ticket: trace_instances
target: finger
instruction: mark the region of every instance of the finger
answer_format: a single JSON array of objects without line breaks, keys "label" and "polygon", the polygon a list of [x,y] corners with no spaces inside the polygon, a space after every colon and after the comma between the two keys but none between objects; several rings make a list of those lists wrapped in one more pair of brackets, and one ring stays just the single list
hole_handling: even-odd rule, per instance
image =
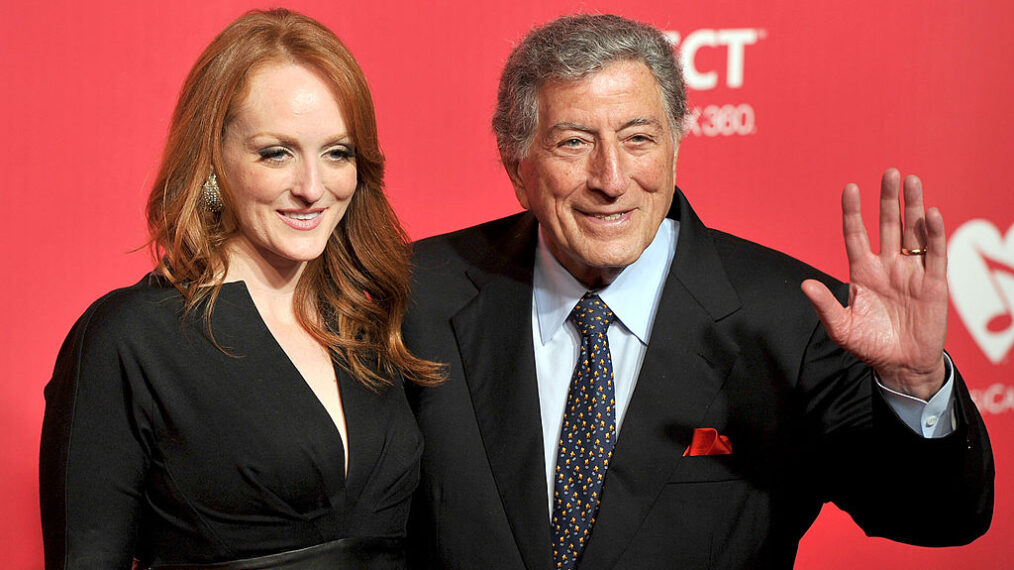
[{"label": "finger", "polygon": [[847,311],[824,284],[814,279],[806,279],[801,285],[801,289],[808,298],[832,340],[838,342],[844,338],[845,332],[845,323],[847,319]]},{"label": "finger", "polygon": [[933,278],[946,279],[947,257],[947,245],[943,217],[939,210],[935,207],[928,210],[925,217],[927,238],[926,243],[927,252],[925,258],[926,275]]},{"label": "finger", "polygon": [[899,200],[900,174],[897,169],[890,168],[882,175],[881,186],[880,209],[880,254],[895,255],[900,253],[901,244],[902,224]]},{"label": "finger", "polygon": [[862,218],[860,194],[859,188],[854,184],[847,184],[842,193],[842,210],[843,232],[847,256],[851,264],[870,252],[870,245],[868,235]]},{"label": "finger", "polygon": [[927,241],[927,232],[923,199],[923,192],[921,180],[916,176],[910,175],[905,177],[904,184],[904,206],[905,204],[903,238],[901,247],[909,249],[922,249],[926,247]]}]

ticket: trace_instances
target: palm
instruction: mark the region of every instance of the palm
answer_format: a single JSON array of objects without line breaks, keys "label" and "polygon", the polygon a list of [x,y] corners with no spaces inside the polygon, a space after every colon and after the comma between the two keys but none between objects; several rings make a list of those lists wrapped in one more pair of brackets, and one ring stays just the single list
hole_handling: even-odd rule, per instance
[{"label": "palm", "polygon": [[[873,254],[861,215],[858,187],[850,184],[842,193],[843,228],[850,268],[850,297],[848,307],[842,307],[821,283],[809,279],[802,287],[813,303],[832,340],[877,370],[885,384],[894,389],[922,397],[933,394],[943,381],[943,348],[946,332],[948,296],[946,278],[946,245],[942,217],[936,209],[924,212],[921,183],[915,176],[906,177],[904,197],[906,223],[903,228],[899,203],[900,176],[896,170],[888,170],[882,179],[880,227],[881,244],[880,253]],[[929,250],[925,255],[902,255],[902,248]]]}]

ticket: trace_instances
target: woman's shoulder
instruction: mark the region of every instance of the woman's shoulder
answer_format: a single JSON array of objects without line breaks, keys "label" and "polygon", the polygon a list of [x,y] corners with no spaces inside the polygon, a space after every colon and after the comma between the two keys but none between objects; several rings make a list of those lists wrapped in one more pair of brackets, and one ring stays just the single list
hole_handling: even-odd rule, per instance
[{"label": "woman's shoulder", "polygon": [[99,298],[88,307],[74,325],[71,332],[89,336],[114,334],[118,336],[124,334],[129,335],[132,330],[140,327],[147,328],[164,321],[178,321],[182,314],[183,302],[182,295],[162,277],[150,272],[133,285],[113,290]]},{"label": "woman's shoulder", "polygon": [[47,399],[53,398],[59,388],[72,388],[85,370],[91,371],[89,377],[114,381],[121,357],[130,352],[132,347],[155,335],[164,336],[170,323],[179,323],[182,306],[182,296],[164,280],[149,274],[133,285],[111,291],[92,303],[77,320],[67,335],[58,353],[52,379],[46,389]]}]

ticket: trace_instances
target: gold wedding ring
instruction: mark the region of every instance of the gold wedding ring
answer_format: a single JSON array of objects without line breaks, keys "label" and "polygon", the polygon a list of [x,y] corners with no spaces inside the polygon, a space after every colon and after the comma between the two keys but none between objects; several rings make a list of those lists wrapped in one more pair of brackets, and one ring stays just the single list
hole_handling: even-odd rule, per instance
[{"label": "gold wedding ring", "polygon": [[901,248],[901,254],[907,256],[918,256],[925,255],[929,248],[919,248],[915,249]]}]

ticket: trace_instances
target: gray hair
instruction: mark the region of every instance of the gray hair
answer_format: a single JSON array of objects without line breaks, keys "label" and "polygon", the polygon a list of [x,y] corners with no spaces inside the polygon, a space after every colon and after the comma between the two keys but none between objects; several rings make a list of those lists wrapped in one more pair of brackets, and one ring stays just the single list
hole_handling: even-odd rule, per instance
[{"label": "gray hair", "polygon": [[510,54],[500,80],[496,109],[491,122],[504,163],[515,164],[527,155],[538,124],[538,88],[548,80],[577,80],[601,70],[615,61],[643,61],[656,79],[673,135],[677,139],[682,135],[687,106],[683,74],[672,47],[661,32],[654,27],[614,15],[573,15],[559,18],[543,26],[532,29]]}]

